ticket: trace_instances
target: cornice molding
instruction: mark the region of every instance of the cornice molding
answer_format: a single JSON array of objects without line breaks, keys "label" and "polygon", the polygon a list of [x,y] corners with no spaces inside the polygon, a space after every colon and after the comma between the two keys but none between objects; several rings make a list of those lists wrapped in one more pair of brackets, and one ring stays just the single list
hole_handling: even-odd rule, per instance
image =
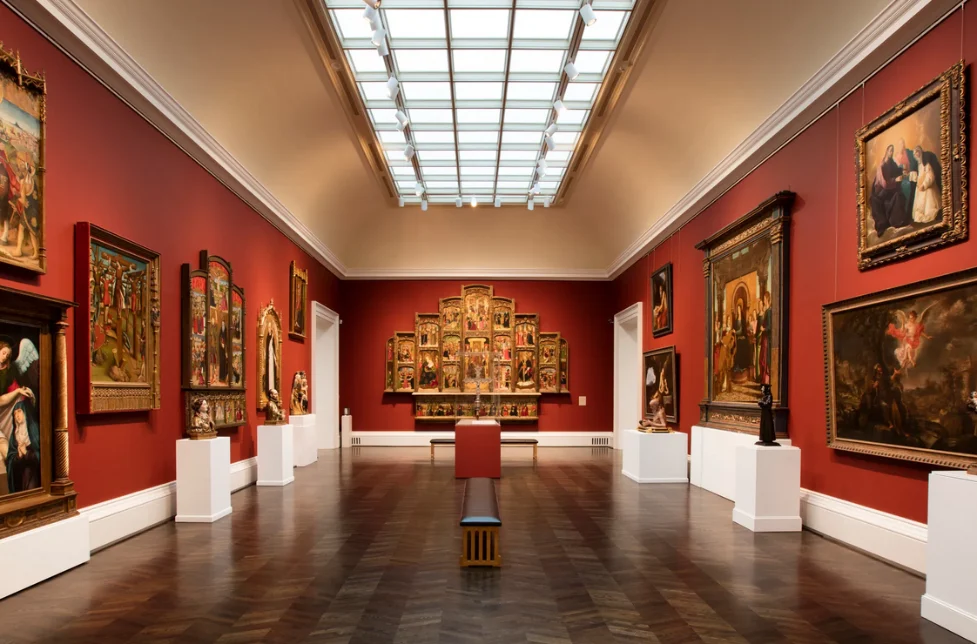
[{"label": "cornice molding", "polygon": [[537,269],[497,268],[447,269],[361,269],[347,269],[345,277],[350,280],[420,280],[463,279],[542,280],[581,281],[605,281],[609,279],[606,269]]},{"label": "cornice molding", "polygon": [[959,0],[893,0],[878,15],[745,139],[616,258],[606,272],[609,279],[616,278],[638,259],[702,211],[810,125],[898,52],[910,44],[959,4]]},{"label": "cornice molding", "polygon": [[106,32],[72,0],[2,0],[57,46],[131,107],[264,218],[338,276],[344,277],[346,268],[337,255],[320,240],[229,152],[177,101]]}]

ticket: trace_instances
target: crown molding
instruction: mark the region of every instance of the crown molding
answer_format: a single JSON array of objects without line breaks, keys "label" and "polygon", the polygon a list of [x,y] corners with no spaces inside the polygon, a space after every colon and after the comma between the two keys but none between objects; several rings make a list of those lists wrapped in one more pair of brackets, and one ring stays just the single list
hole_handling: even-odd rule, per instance
[{"label": "crown molding", "polygon": [[609,278],[606,269],[531,269],[509,268],[420,269],[383,269],[351,268],[346,271],[345,279],[354,280],[417,280],[462,279],[545,280],[578,281],[607,281]]},{"label": "crown molding", "polygon": [[139,114],[271,224],[339,277],[345,276],[346,267],[335,253],[322,242],[228,151],[73,0],[2,0],[56,46]]},{"label": "crown molding", "polygon": [[615,279],[641,257],[701,212],[820,117],[904,48],[911,44],[960,4],[960,0],[893,0],[878,15],[747,137],[617,257],[606,272],[609,279]]}]

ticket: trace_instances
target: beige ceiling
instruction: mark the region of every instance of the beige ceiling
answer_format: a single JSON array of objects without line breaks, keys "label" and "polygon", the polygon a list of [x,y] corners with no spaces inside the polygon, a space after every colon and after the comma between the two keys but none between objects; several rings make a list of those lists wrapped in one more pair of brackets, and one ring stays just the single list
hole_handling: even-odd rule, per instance
[{"label": "beige ceiling", "polygon": [[665,0],[637,68],[597,151],[564,207],[545,209],[432,207],[426,212],[389,203],[367,164],[295,2],[285,0],[75,0],[133,58],[351,270],[383,273],[406,270],[500,272],[513,268],[547,271],[603,270],[796,91],[888,4],[888,0],[821,0],[815,3],[777,0]]}]

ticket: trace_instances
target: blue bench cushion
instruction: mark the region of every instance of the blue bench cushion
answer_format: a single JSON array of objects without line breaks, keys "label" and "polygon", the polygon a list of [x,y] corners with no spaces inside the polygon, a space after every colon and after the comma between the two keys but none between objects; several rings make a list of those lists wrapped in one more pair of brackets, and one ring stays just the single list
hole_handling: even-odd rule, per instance
[{"label": "blue bench cushion", "polygon": [[466,486],[462,514],[460,522],[460,526],[501,526],[501,519],[493,480],[488,478],[473,478],[468,480]]}]

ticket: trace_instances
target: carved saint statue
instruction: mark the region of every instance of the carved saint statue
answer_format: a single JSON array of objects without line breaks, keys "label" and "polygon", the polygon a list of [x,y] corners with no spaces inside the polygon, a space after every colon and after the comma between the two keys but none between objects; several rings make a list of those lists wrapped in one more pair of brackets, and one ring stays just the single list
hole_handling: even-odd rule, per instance
[{"label": "carved saint statue", "polygon": [[290,405],[290,413],[293,415],[303,415],[308,414],[309,410],[308,389],[308,383],[305,371],[297,371],[293,377],[291,398]]},{"label": "carved saint statue", "polygon": [[265,409],[265,416],[266,424],[273,425],[284,424],[285,420],[285,415],[281,399],[277,389],[270,389],[267,394],[268,399],[268,403]]},{"label": "carved saint statue", "polygon": [[212,419],[207,399],[202,397],[198,397],[192,400],[191,407],[192,417],[187,433],[190,439],[195,440],[216,438],[217,434],[214,423]]},{"label": "carved saint statue", "polygon": [[781,446],[776,441],[776,429],[775,431],[772,409],[773,401],[770,384],[761,384],[761,396],[758,405],[761,408],[760,417],[759,441],[754,444],[764,446]]}]

